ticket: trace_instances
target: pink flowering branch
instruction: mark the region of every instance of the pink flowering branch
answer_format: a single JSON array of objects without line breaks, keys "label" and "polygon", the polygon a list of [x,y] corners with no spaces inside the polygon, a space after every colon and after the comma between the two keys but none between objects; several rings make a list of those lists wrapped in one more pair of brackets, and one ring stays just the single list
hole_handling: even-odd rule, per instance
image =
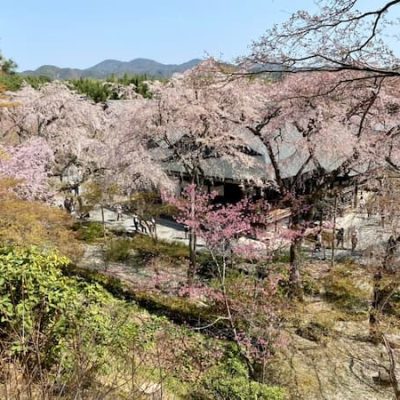
[{"label": "pink flowering branch", "polygon": [[[269,208],[259,203],[254,205],[248,198],[234,204],[223,205],[212,203],[217,194],[201,191],[193,183],[185,188],[180,199],[164,193],[163,198],[179,210],[178,222],[185,224],[197,235],[203,239],[212,257],[214,265],[218,273],[219,290],[206,288],[202,285],[190,285],[179,290],[180,295],[191,296],[203,296],[217,304],[221,307],[223,315],[218,316],[215,321],[202,328],[206,328],[214,325],[222,320],[228,321],[234,340],[252,372],[254,361],[261,359],[265,360],[271,355],[272,343],[274,336],[271,329],[272,322],[276,320],[276,316],[272,306],[271,297],[277,290],[277,280],[269,278],[262,286],[251,284],[251,288],[245,285],[246,279],[239,286],[231,287],[231,283],[226,278],[226,273],[229,262],[234,254],[241,259],[247,258],[258,261],[271,259],[269,249],[264,243],[254,240],[248,243],[244,242],[240,243],[239,238],[258,234],[259,226],[266,222]],[[254,327],[262,315],[262,326]],[[245,332],[237,326],[248,326]]]}]

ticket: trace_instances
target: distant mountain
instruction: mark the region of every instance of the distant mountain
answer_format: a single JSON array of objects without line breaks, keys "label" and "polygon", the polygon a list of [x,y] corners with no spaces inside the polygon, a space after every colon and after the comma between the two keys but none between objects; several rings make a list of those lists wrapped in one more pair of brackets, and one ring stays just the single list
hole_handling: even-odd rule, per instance
[{"label": "distant mountain", "polygon": [[30,70],[20,73],[23,75],[31,75],[36,76],[43,75],[53,79],[78,79],[81,77],[100,78],[98,79],[106,78],[112,75],[119,76],[126,74],[130,75],[135,74],[146,74],[153,77],[160,77],[167,78],[178,72],[183,72],[199,64],[203,60],[197,59],[191,60],[182,64],[164,64],[148,59],[138,58],[133,60],[126,62],[111,59],[103,61],[87,69],[62,68],[50,65],[44,65],[35,70]]}]

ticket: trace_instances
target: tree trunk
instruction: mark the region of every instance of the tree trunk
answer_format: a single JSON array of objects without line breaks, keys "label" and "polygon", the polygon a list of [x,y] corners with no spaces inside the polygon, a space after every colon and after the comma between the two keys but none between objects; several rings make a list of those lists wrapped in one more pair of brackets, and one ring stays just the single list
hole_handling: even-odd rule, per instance
[{"label": "tree trunk", "polygon": [[[188,281],[188,285],[191,286],[193,282],[196,271],[196,232],[192,226],[189,233],[189,260],[188,277],[187,275]],[[191,209],[190,216],[193,221],[195,217],[196,196],[192,193],[191,200]],[[198,175],[197,178],[198,181]]]},{"label": "tree trunk", "polygon": [[373,297],[369,317],[369,323],[370,339],[374,342],[378,343],[381,339],[382,335],[379,328],[379,314],[382,312],[390,298],[397,289],[399,285],[396,279],[391,280],[386,285],[382,282],[384,275],[392,274],[392,267],[394,256],[396,252],[398,244],[397,242],[392,243],[389,238],[386,250],[386,253],[382,264],[378,270],[375,273],[373,277]]},{"label": "tree trunk", "polygon": [[337,207],[337,194],[335,194],[334,204],[333,217],[332,239],[331,261],[331,268],[335,267],[334,266],[335,254],[335,249],[336,231],[336,227]]},{"label": "tree trunk", "polygon": [[396,360],[393,349],[392,348],[390,344],[384,335],[382,337],[384,345],[386,349],[388,355],[389,361],[389,374],[390,380],[396,400],[400,400],[400,386],[396,373]]},{"label": "tree trunk", "polygon": [[197,267],[196,262],[196,235],[193,229],[191,229],[189,233],[189,264],[187,276],[187,281],[189,286],[190,286],[194,283],[193,282]]},{"label": "tree trunk", "polygon": [[369,314],[369,326],[370,338],[372,342],[377,343],[381,342],[382,332],[380,331],[379,320],[379,316],[388,305],[389,300],[399,287],[399,284],[396,280],[391,282],[384,285],[383,280],[385,270],[381,268],[374,274],[373,281],[373,297],[371,307]]},{"label": "tree trunk", "polygon": [[380,306],[382,302],[382,293],[381,289],[382,273],[380,269],[373,275],[373,297],[371,307],[369,314],[369,330],[370,340],[375,343],[380,342],[381,335],[379,331],[379,320]]},{"label": "tree trunk", "polygon": [[105,220],[104,209],[103,205],[101,205],[101,215],[102,219],[103,235],[103,243],[102,248],[103,246],[103,252],[104,270],[107,271],[108,269],[108,262],[106,256],[106,243],[107,239],[106,230]]},{"label": "tree trunk", "polygon": [[357,209],[358,205],[358,185],[356,182],[354,190],[353,207],[355,209]]},{"label": "tree trunk", "polygon": [[105,220],[104,209],[102,204],[101,206],[101,213],[102,221],[103,233],[103,237],[105,243],[106,237],[106,233]]},{"label": "tree trunk", "polygon": [[296,238],[292,240],[290,247],[290,263],[289,286],[289,293],[290,297],[295,298],[301,301],[303,300],[303,289],[301,280],[300,276],[299,265],[300,252],[301,242],[301,238]]}]

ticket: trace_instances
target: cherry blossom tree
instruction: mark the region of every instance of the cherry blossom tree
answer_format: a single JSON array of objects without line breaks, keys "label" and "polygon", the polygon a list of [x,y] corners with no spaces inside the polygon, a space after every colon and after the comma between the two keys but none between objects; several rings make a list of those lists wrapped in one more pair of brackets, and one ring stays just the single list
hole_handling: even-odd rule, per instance
[{"label": "cherry blossom tree", "polygon": [[105,113],[107,121],[107,134],[104,139],[104,144],[107,150],[104,160],[106,169],[105,173],[113,184],[117,184],[121,191],[129,195],[138,190],[152,190],[162,188],[172,188],[172,182],[163,171],[160,164],[150,155],[148,142],[149,138],[149,133],[146,129],[148,118],[151,118],[152,106],[151,100],[140,97],[134,100],[120,101],[115,101],[108,104]]},{"label": "cherry blossom tree", "polygon": [[[207,160],[224,159],[237,164],[248,162],[248,151],[243,140],[239,135],[232,132],[233,125],[226,119],[222,118],[217,111],[221,109],[230,94],[228,90],[220,90],[226,81],[226,76],[223,68],[214,60],[210,59],[205,61],[193,69],[183,74],[177,74],[168,82],[153,81],[149,84],[152,95],[151,101],[147,101],[140,117],[142,121],[140,128],[143,139],[149,143],[154,148],[158,150],[153,153],[161,163],[177,164],[179,168],[189,181],[198,185],[204,182],[204,166]],[[216,166],[211,170],[215,176],[219,176],[222,172]]]},{"label": "cherry blossom tree", "polygon": [[48,199],[51,195],[50,189],[48,183],[48,177],[49,169],[53,160],[53,152],[42,138],[33,138],[17,146],[0,146],[0,176],[6,189],[13,191],[18,197],[29,200],[38,199],[44,200]]},{"label": "cherry blossom tree", "polygon": [[396,32],[393,28],[397,23],[395,13],[400,7],[400,2],[396,0],[378,0],[368,7],[359,0],[339,0],[331,1],[323,0],[317,2],[317,11],[313,13],[301,9],[295,13],[283,24],[273,26],[258,40],[253,43],[251,54],[245,59],[249,64],[259,66],[258,70],[267,71],[281,70],[296,73],[302,73],[308,71],[354,71],[361,72],[366,79],[381,77],[390,77],[399,76],[399,61],[387,44],[387,38],[391,36],[395,38]]},{"label": "cherry blossom tree", "polygon": [[316,200],[334,187],[338,190],[337,182],[349,180],[353,176],[365,176],[372,171],[389,164],[392,168],[398,168],[398,110],[399,102],[394,93],[399,85],[398,78],[371,81],[357,80],[359,72],[320,72],[285,75],[281,80],[271,82],[264,79],[236,79],[224,86],[223,90],[229,90],[230,95],[222,98],[228,98],[230,103],[221,104],[219,115],[233,124],[245,127],[251,134],[260,139],[265,146],[270,163],[269,170],[273,188],[276,192],[281,204],[292,209],[292,226],[294,233],[291,254],[292,261],[291,281],[294,288],[299,288],[300,277],[296,265],[296,253],[301,241],[302,232],[305,228],[303,223]]},{"label": "cherry blossom tree", "polygon": [[[196,235],[204,241],[206,249],[211,255],[219,285],[219,293],[210,291],[206,296],[222,304],[221,314],[208,328],[222,320],[227,320],[233,337],[248,365],[250,372],[254,375],[254,364],[262,362],[264,369],[266,361],[270,356],[273,349],[273,343],[279,336],[276,330],[279,324],[279,320],[277,312],[278,305],[273,299],[276,295],[280,277],[272,273],[264,275],[261,282],[257,283],[258,277],[253,276],[251,280],[243,277],[238,279],[228,278],[228,271],[236,259],[255,259],[259,262],[266,262],[271,259],[273,252],[260,241],[254,247],[255,242],[238,244],[238,238],[250,235],[254,236],[258,234],[257,225],[265,223],[265,213],[260,204],[255,204],[248,199],[232,204],[223,205],[213,202],[217,193],[207,194],[194,184],[187,186],[179,199],[164,192],[164,199],[178,209],[178,222],[188,226]],[[191,263],[188,272],[188,293],[194,293],[197,288],[192,284],[195,272]]]},{"label": "cherry blossom tree", "polygon": [[112,186],[119,186],[121,191],[128,192],[138,187],[158,185],[162,182],[167,184],[168,180],[156,163],[152,162],[144,142],[138,135],[139,120],[136,114],[147,107],[147,102],[142,98],[130,101],[119,101],[97,104],[78,94],[61,82],[53,82],[37,89],[27,86],[10,96],[17,106],[1,110],[0,124],[3,141],[22,143],[33,136],[43,138],[54,152],[54,162],[51,169],[51,175],[61,177],[67,187],[78,189],[81,184],[90,179],[99,179],[112,182]]},{"label": "cherry blossom tree", "polygon": [[[228,259],[231,257],[233,248],[232,245],[233,240],[239,236],[249,234],[253,231],[252,223],[252,216],[250,215],[251,207],[247,199],[235,204],[231,204],[223,206],[211,203],[216,196],[216,193],[207,194],[198,189],[194,183],[185,188],[180,198],[175,198],[164,193],[164,200],[170,203],[177,208],[179,212],[178,221],[188,227],[192,233],[204,240],[207,248],[212,254],[222,285],[226,284],[225,283],[226,272]],[[189,285],[192,284],[196,271],[195,252],[195,247],[191,251],[191,262],[188,272],[188,279]],[[221,262],[218,261],[217,256],[221,258]]]},{"label": "cherry blossom tree", "polygon": [[[343,108],[335,110],[336,120],[351,130],[351,152],[339,166],[342,171],[338,174],[327,174],[324,182],[339,177],[346,168],[358,161],[360,172],[365,173],[385,169],[398,173],[399,169],[399,127],[398,120],[399,102],[397,94],[399,89],[399,59],[388,45],[388,37],[397,35],[395,28],[398,24],[394,14],[400,7],[400,0],[379,0],[369,4],[369,10],[360,0],[317,1],[318,11],[313,14],[303,10],[296,13],[286,22],[267,31],[265,35],[253,44],[251,54],[243,60],[246,67],[250,67],[249,75],[279,71],[286,82],[296,81],[296,76],[311,77],[310,85],[297,94],[288,92],[283,95],[287,101],[302,99],[308,104],[341,104]],[[370,317],[370,326],[375,332],[381,307],[388,302],[389,296],[398,286],[392,270],[388,275],[388,261],[392,260],[397,244],[396,239],[392,236],[379,260],[375,260],[377,268],[374,274],[374,295]],[[390,378],[396,398],[400,398],[392,350],[383,333],[379,332],[380,338],[387,350],[390,362]],[[311,131],[307,128],[322,120],[313,117],[309,124],[302,127],[301,131],[306,134]],[[310,114],[308,111],[304,117],[309,118]],[[384,284],[385,277],[389,283]],[[333,131],[329,134],[334,137]]]},{"label": "cherry blossom tree", "polygon": [[101,161],[106,150],[103,144],[103,138],[105,134],[106,120],[104,113],[100,105],[93,104],[70,90],[65,84],[58,82],[53,82],[43,86],[39,89],[35,89],[29,86],[25,86],[19,91],[10,95],[10,99],[15,102],[16,106],[2,110],[1,123],[3,141],[17,141],[21,143],[30,138],[35,137],[43,138],[54,151],[54,162],[52,170],[53,175],[62,178],[66,175],[68,170],[73,166],[80,172],[75,174],[77,181],[69,183],[78,185],[87,178],[87,176],[102,168]]},{"label": "cherry blossom tree", "polygon": [[[305,177],[314,177],[320,186],[329,186],[340,174],[346,174],[351,168],[360,163],[359,154],[365,146],[369,152],[369,147],[364,145],[364,136],[357,141],[352,124],[340,116],[351,107],[348,103],[332,96],[325,97],[323,101],[309,101],[310,86],[316,84],[316,78],[308,75],[288,77],[278,82],[244,77],[229,80],[225,69],[213,60],[209,60],[194,69],[173,79],[169,84],[158,83],[152,86],[153,100],[146,104],[146,112],[140,113],[143,118],[141,131],[145,133],[144,140],[154,141],[154,147],[167,148],[170,152],[162,152],[161,162],[178,162],[187,178],[194,183],[201,184],[205,178],[204,165],[217,158],[231,161],[232,165],[251,166],[255,161],[248,152],[248,139],[255,141],[264,149],[264,156],[267,161],[264,181],[252,183],[266,186],[276,192],[282,203],[292,209],[293,248],[292,277],[293,287],[300,287],[300,280],[297,264],[297,254],[301,240],[303,227],[299,226],[298,219],[309,210],[304,204],[305,185]],[[327,84],[335,85],[336,77],[328,73],[318,77],[318,86],[323,90]],[[332,150],[328,160],[326,156],[327,146]],[[312,194],[322,191],[318,184]],[[223,171],[215,171],[216,176]]]},{"label": "cherry blossom tree", "polygon": [[[204,166],[216,158],[228,160],[234,165],[251,166],[255,160],[247,153],[249,138],[263,148],[263,156],[266,162],[263,180],[250,183],[266,188],[278,201],[274,206],[290,208],[292,216],[291,279],[293,290],[301,298],[301,282],[298,263],[298,253],[307,224],[304,223],[310,216],[314,204],[340,181],[349,181],[351,177],[365,175],[372,170],[389,163],[396,166],[399,156],[397,115],[399,103],[396,97],[397,78],[390,80],[379,78],[365,82],[361,71],[321,71],[317,73],[285,74],[280,80],[272,80],[262,75],[256,79],[239,71],[225,68],[213,60],[208,60],[191,71],[176,77],[169,83],[156,83],[152,85],[153,99],[146,104],[138,119],[143,141],[151,144],[156,149],[166,149],[157,161],[179,164],[184,174],[194,183],[201,184],[206,176]],[[216,176],[222,171],[215,171]]]},{"label": "cherry blossom tree", "polygon": [[[126,139],[122,141],[123,152],[132,147],[135,152],[141,143],[148,150],[152,161],[146,165],[160,165],[168,170],[171,165],[176,167],[185,180],[197,185],[202,185],[212,176],[224,179],[224,172],[220,169],[218,161],[228,162],[233,168],[252,165],[252,159],[248,145],[243,139],[242,134],[234,132],[241,127],[235,126],[230,120],[221,117],[220,112],[225,105],[230,105],[229,97],[235,89],[232,85],[226,86],[226,74],[222,66],[213,60],[208,60],[192,70],[184,74],[174,76],[169,82],[160,82],[154,81],[149,84],[153,97],[149,100],[141,101],[134,113],[130,113],[131,119],[128,123]],[[195,266],[196,238],[196,231],[190,227],[190,236],[191,262]],[[253,179],[248,174],[246,178]],[[164,178],[164,184],[168,181]]]}]

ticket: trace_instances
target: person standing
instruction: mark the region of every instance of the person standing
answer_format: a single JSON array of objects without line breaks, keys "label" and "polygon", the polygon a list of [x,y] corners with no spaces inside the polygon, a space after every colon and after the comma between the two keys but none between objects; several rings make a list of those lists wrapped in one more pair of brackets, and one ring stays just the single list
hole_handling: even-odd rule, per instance
[{"label": "person standing", "polygon": [[133,222],[135,229],[136,232],[140,231],[139,230],[139,221],[137,216],[135,214],[133,217]]},{"label": "person standing", "polygon": [[64,207],[69,214],[71,214],[73,210],[73,208],[72,199],[70,197],[66,197],[68,198],[65,198],[64,203]]},{"label": "person standing", "polygon": [[366,202],[362,194],[359,201],[360,212],[363,213],[366,205]]},{"label": "person standing", "polygon": [[386,212],[384,207],[382,207],[380,212],[381,220],[381,226],[384,230],[385,226],[385,222]]},{"label": "person standing", "polygon": [[322,233],[321,229],[319,229],[315,237],[315,246],[313,251],[312,254],[313,255],[318,252],[319,253],[320,253],[322,249],[323,253],[323,259],[325,259],[325,248],[323,244]]},{"label": "person standing", "polygon": [[354,230],[351,235],[351,254],[354,254],[356,248],[358,243],[358,235],[357,230]]},{"label": "person standing", "polygon": [[151,217],[151,221],[150,219],[151,225],[151,231],[156,237],[157,232],[156,234],[156,221],[154,217]]},{"label": "person standing", "polygon": [[122,206],[119,204],[118,203],[116,207],[117,217],[117,221],[121,220],[122,222]]},{"label": "person standing", "polygon": [[139,229],[140,229],[143,234],[147,234],[147,231],[146,226],[142,219],[138,218]]},{"label": "person standing", "polygon": [[340,244],[341,245],[341,249],[344,249],[344,228],[339,228],[339,229],[336,235],[336,239],[337,241],[336,246],[338,249]]}]

